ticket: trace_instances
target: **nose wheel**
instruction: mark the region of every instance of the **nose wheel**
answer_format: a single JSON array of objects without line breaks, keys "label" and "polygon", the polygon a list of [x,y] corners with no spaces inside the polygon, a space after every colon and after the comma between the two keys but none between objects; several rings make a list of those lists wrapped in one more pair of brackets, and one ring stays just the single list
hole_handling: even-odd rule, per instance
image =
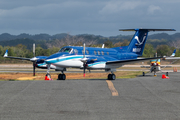
[{"label": "nose wheel", "polygon": [[116,79],[116,75],[114,74],[108,74],[108,80],[115,80]]},{"label": "nose wheel", "polygon": [[59,74],[58,76],[58,80],[65,80],[66,79],[66,75],[64,74]]}]

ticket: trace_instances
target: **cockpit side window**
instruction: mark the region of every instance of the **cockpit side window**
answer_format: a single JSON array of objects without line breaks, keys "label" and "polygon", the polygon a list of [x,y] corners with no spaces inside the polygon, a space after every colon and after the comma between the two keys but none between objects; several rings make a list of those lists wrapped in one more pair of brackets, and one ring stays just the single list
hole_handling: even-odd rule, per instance
[{"label": "cockpit side window", "polygon": [[66,52],[70,53],[72,50],[72,48],[63,48],[58,52]]}]

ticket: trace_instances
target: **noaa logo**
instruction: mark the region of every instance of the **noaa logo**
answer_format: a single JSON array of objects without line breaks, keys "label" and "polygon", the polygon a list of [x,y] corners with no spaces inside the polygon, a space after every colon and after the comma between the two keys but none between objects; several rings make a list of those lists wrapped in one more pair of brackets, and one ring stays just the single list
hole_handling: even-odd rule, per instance
[{"label": "noaa logo", "polygon": [[136,39],[138,43],[135,44],[138,45],[142,45],[144,42],[146,37],[146,33],[144,37],[143,38],[142,42],[141,43],[138,36],[135,36],[135,40]]}]

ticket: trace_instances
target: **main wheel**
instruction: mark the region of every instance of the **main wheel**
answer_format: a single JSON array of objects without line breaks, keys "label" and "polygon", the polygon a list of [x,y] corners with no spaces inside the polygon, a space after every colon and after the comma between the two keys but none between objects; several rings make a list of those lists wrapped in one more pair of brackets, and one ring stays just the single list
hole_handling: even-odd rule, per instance
[{"label": "main wheel", "polygon": [[116,75],[115,74],[111,74],[111,80],[115,80],[116,79]]},{"label": "main wheel", "polygon": [[143,72],[142,75],[145,76],[145,72]]},{"label": "main wheel", "polygon": [[65,80],[66,79],[66,75],[64,74],[62,74],[62,80]]},{"label": "main wheel", "polygon": [[113,74],[108,74],[108,80],[111,80],[112,77],[110,76]]},{"label": "main wheel", "polygon": [[62,80],[62,74],[59,74],[58,76],[58,80]]},{"label": "main wheel", "polygon": [[166,72],[166,76],[169,76],[168,73],[169,72]]}]

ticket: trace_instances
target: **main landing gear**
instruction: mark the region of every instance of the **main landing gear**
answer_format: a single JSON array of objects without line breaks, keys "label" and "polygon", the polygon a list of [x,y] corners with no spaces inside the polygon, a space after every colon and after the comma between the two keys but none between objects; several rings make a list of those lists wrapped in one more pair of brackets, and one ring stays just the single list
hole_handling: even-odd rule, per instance
[{"label": "main landing gear", "polygon": [[108,80],[115,80],[116,78],[116,76],[113,72],[112,74],[108,74]]},{"label": "main landing gear", "polygon": [[65,80],[66,79],[66,75],[62,72],[64,71],[60,71],[63,73],[58,75],[58,79],[56,80]]},{"label": "main landing gear", "polygon": [[63,73],[64,74],[59,74],[58,76],[58,80],[65,80],[66,79],[66,75]]}]

